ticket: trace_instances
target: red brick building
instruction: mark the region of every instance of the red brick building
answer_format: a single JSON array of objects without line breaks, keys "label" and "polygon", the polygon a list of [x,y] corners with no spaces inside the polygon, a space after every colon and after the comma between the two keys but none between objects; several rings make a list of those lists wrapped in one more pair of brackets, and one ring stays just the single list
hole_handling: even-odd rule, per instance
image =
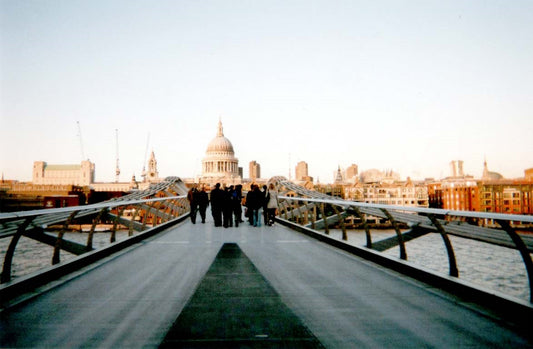
[{"label": "red brick building", "polygon": [[476,180],[465,178],[460,179],[446,180],[442,182],[442,208],[450,210],[478,211],[480,210],[479,199],[479,192]]},{"label": "red brick building", "polygon": [[518,180],[479,181],[480,201],[480,210],[484,212],[504,213],[513,214],[533,214],[533,180]]}]

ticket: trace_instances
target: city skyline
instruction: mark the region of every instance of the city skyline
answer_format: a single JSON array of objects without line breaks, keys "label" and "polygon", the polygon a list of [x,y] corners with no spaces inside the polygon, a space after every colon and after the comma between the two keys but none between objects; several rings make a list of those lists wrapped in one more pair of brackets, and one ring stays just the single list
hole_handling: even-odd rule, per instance
[{"label": "city skyline", "polygon": [[[489,168],[507,178],[523,177],[525,169],[532,167],[533,96],[533,3],[526,1],[502,2],[492,1],[451,2],[339,1],[248,3],[162,1],[155,4],[125,1],[58,2],[2,1],[0,27],[0,171],[6,179],[31,180],[33,161],[44,161],[54,164],[81,163],[81,149],[96,166],[96,181],[115,181],[115,128],[118,132],[121,182],[140,177],[148,156],[154,150],[161,176],[193,177],[201,173],[201,159],[221,117],[226,137],[232,141],[240,166],[246,169],[251,160],[260,163],[262,177],[293,174],[298,161],[308,162],[310,176],[323,182],[332,182],[337,168],[357,164],[360,172],[368,169],[393,170],[405,178],[448,177],[450,160],[464,160],[464,173],[480,178],[486,158]],[[78,134],[77,121],[81,129],[81,142]]]}]

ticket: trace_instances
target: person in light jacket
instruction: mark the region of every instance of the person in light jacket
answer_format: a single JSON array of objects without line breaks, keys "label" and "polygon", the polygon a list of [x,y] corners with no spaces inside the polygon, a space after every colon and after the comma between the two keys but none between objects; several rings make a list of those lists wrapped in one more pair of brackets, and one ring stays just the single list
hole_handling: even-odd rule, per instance
[{"label": "person in light jacket", "polygon": [[278,193],[273,183],[270,183],[269,187],[267,191],[266,197],[267,217],[268,217],[267,224],[267,225],[272,226],[274,223],[274,221],[278,207]]}]

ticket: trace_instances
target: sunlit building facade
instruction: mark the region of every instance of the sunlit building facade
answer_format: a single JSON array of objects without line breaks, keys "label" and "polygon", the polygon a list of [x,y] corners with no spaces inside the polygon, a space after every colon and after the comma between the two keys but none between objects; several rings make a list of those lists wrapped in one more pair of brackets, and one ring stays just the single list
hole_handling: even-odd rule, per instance
[{"label": "sunlit building facade", "polygon": [[88,186],[94,182],[95,174],[95,164],[87,160],[80,163],[82,164],[55,165],[42,161],[35,161],[33,166],[32,183],[38,185],[67,185]]}]

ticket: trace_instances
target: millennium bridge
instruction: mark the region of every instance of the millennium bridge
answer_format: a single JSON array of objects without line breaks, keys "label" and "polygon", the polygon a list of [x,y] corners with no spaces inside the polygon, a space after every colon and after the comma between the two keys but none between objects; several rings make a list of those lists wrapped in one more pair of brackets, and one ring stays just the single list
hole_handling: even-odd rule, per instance
[{"label": "millennium bridge", "polygon": [[[204,224],[192,224],[188,219],[190,208],[186,198],[187,188],[178,177],[168,177],[161,183],[117,199],[93,205],[0,214],[0,239],[7,242],[3,256],[0,290],[0,347],[184,347],[188,348],[265,347],[307,348],[422,347],[495,347],[516,348],[533,346],[533,291],[532,236],[519,232],[516,227],[532,227],[533,216],[511,215],[368,204],[343,200],[305,189],[279,176],[271,179],[281,195],[275,226],[253,227],[247,224],[229,228],[215,227],[210,219]],[[456,256],[457,242],[464,238],[516,252],[526,275],[529,298],[524,299],[477,285],[461,278],[462,265]],[[21,276],[14,276],[22,238],[34,241],[51,252],[51,263],[40,270]],[[446,272],[437,272],[409,260],[411,243],[426,236],[437,236],[442,253],[427,258],[445,258]],[[93,241],[100,223],[109,224],[109,245],[96,248]],[[91,228],[83,236],[86,243],[68,240],[68,230],[82,222]],[[364,244],[350,244],[347,226],[355,221],[364,232]],[[372,222],[387,223],[395,234],[386,238],[378,238]],[[128,236],[117,239],[119,229]],[[386,251],[399,251],[393,257]],[[486,270],[487,277],[497,270]],[[341,234],[333,237],[332,228]],[[496,263],[504,267],[506,259]]]}]

